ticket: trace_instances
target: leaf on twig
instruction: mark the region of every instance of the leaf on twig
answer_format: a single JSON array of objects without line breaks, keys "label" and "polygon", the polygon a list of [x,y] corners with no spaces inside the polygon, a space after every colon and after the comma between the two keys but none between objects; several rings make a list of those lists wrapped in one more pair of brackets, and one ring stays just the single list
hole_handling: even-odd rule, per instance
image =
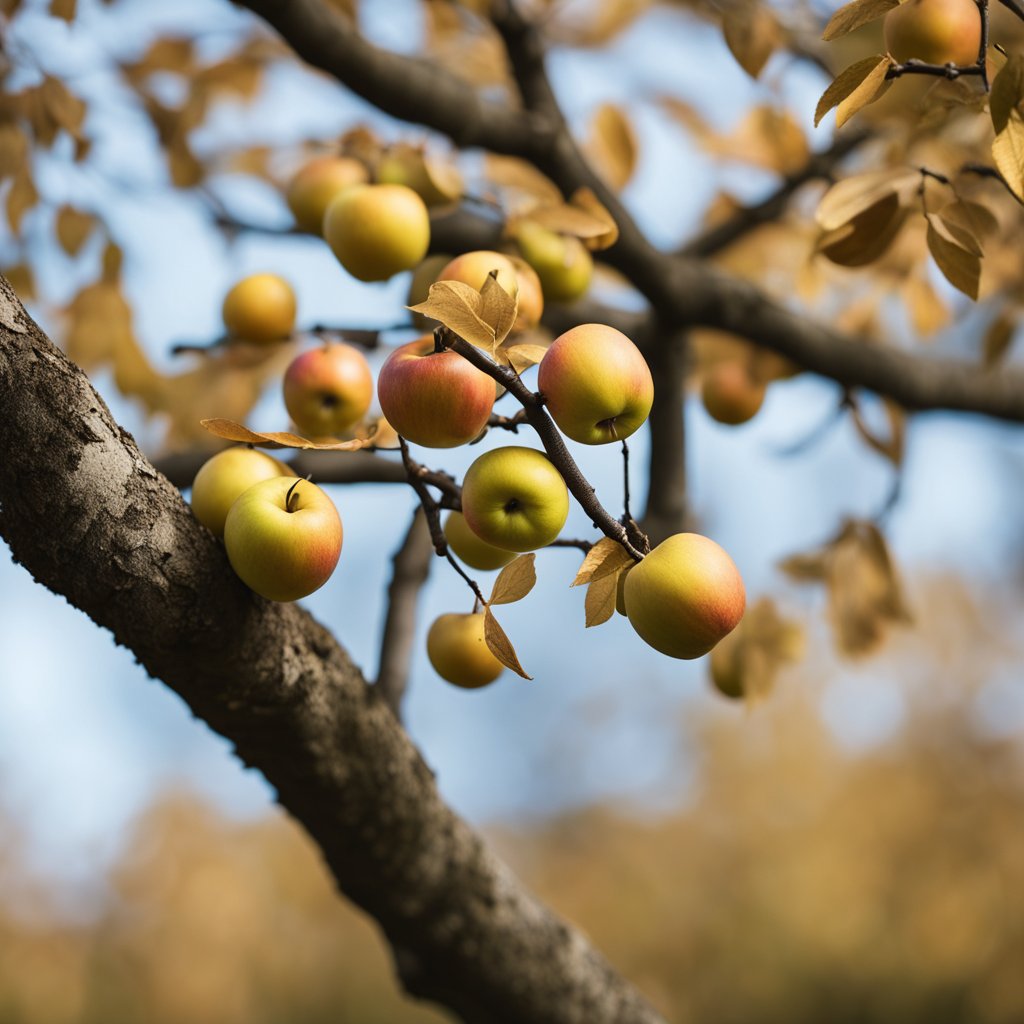
[{"label": "leaf on twig", "polygon": [[488,605],[505,604],[519,601],[531,591],[536,583],[535,554],[531,552],[517,557],[502,569],[494,584]]},{"label": "leaf on twig", "polygon": [[492,354],[505,339],[514,325],[518,311],[518,298],[508,294],[493,274],[488,274],[480,291],[479,316],[494,332]]},{"label": "leaf on twig", "polygon": [[609,620],[615,612],[619,573],[625,568],[620,566],[609,574],[596,577],[588,586],[585,598],[585,624],[587,628],[599,625]]},{"label": "leaf on twig", "polygon": [[891,83],[885,76],[892,62],[887,55],[875,55],[859,61],[845,69],[828,87],[820,98],[815,111],[814,120],[815,128],[830,110],[837,107],[836,128],[842,127],[853,115],[878,98],[886,91]]},{"label": "leaf on twig", "polygon": [[602,176],[614,190],[621,190],[629,182],[635,170],[638,157],[638,144],[632,124],[625,112],[619,107],[610,103],[604,103],[596,111],[590,123],[590,137],[585,147]]},{"label": "leaf on twig", "polygon": [[501,663],[525,679],[531,679],[521,665],[511,642],[493,614],[489,606],[484,608],[484,630],[485,640],[490,650]]},{"label": "leaf on twig", "polygon": [[882,399],[889,425],[889,437],[883,437],[871,429],[866,422],[857,403],[851,405],[851,413],[853,421],[858,433],[871,448],[892,462],[894,466],[899,467],[903,460],[905,450],[906,416],[904,409],[888,399]]},{"label": "leaf on twig", "polygon": [[617,572],[632,562],[632,558],[621,544],[611,538],[603,537],[594,544],[587,553],[573,582],[572,587],[590,583]]},{"label": "leaf on twig", "polygon": [[725,42],[735,59],[751,78],[757,79],[771,56],[783,42],[783,31],[776,16],[768,7],[757,4],[738,7],[727,12],[723,19],[723,31]]},{"label": "leaf on twig", "polygon": [[863,26],[883,16],[890,10],[899,5],[900,0],[854,0],[835,11],[825,29],[821,39],[828,41],[838,38]]},{"label": "leaf on twig", "polygon": [[211,433],[224,439],[275,449],[282,448],[341,451],[355,451],[374,445],[373,436],[347,440],[315,441],[290,432],[256,432],[232,420],[217,418],[208,418],[200,421],[202,426]]},{"label": "leaf on twig", "polygon": [[981,261],[976,242],[968,248],[971,240],[958,231],[951,230],[950,225],[937,214],[926,214],[927,226],[926,238],[929,251],[943,274],[952,285],[975,301],[978,297],[981,271]]},{"label": "leaf on twig", "polygon": [[996,366],[1002,361],[1013,340],[1017,324],[1017,318],[1008,309],[1002,309],[990,324],[983,337],[983,359],[986,366]]},{"label": "leaf on twig", "polygon": [[481,294],[468,285],[458,281],[439,281],[431,285],[427,299],[423,302],[408,308],[412,311],[439,322],[467,341],[489,351],[493,349],[495,334],[493,327],[484,320],[481,314]]},{"label": "leaf on twig", "polygon": [[1021,104],[1024,99],[1024,57],[1013,55],[993,79],[990,95],[990,111],[996,136],[992,144],[992,155],[998,169],[1013,193],[1020,201],[1024,202],[1024,117],[1021,110]]}]

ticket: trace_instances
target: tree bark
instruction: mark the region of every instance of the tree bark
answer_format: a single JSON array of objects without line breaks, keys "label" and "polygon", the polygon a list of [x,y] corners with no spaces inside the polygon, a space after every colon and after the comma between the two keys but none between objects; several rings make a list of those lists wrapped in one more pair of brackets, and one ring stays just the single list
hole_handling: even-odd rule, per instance
[{"label": "tree bark", "polygon": [[222,546],[195,520],[177,489],[148,463],[129,434],[117,425],[83,373],[55,348],[26,314],[6,281],[0,278],[0,536],[38,582],[65,597],[132,651],[147,671],[177,692],[197,715],[232,742],[241,761],[265,774],[280,802],[317,841],[341,891],[378,920],[391,944],[401,978],[409,992],[442,1003],[467,1021],[495,1024],[652,1024],[660,1018],[581,936],[537,901],[473,831],[442,802],[431,772],[392,712],[330,633],[298,605],[271,603],[251,593],[231,572]]}]

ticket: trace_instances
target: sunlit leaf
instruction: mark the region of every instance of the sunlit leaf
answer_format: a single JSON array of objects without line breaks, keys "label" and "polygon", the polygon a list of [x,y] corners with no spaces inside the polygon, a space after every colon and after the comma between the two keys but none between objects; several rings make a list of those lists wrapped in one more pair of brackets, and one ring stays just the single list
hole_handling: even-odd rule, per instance
[{"label": "sunlit leaf", "polygon": [[536,554],[531,552],[517,557],[502,569],[494,583],[488,605],[506,604],[518,601],[529,594],[537,580],[535,566]]},{"label": "sunlit leaf", "polygon": [[930,214],[927,217],[928,225],[926,238],[929,251],[943,274],[952,285],[974,300],[978,299],[981,269],[981,262],[977,253],[961,246],[952,237],[946,226],[938,216]]},{"label": "sunlit leaf", "polygon": [[59,244],[69,256],[77,255],[95,226],[96,220],[93,215],[76,209],[69,205],[64,205],[58,210],[56,218],[56,233]]},{"label": "sunlit leaf", "polygon": [[992,155],[998,169],[1017,198],[1024,203],[1024,118],[1021,111],[1021,104],[1024,99],[1024,57],[1013,55],[993,79],[990,96],[990,112],[996,136],[992,144]]},{"label": "sunlit leaf", "polygon": [[572,584],[573,587],[589,583],[615,573],[622,568],[632,563],[633,559],[621,544],[609,537],[602,537],[588,551]]},{"label": "sunlit leaf", "polygon": [[815,219],[821,228],[827,231],[839,228],[881,201],[895,195],[900,204],[906,204],[919,187],[921,179],[920,172],[912,168],[895,167],[852,176],[835,183],[822,197],[815,211]]},{"label": "sunlit leaf", "polygon": [[628,116],[621,108],[613,104],[605,103],[600,106],[592,117],[590,125],[590,136],[586,146],[587,151],[602,176],[613,189],[620,190],[629,182],[635,170],[638,157],[638,144],[635,132]]},{"label": "sunlit leaf", "polygon": [[491,351],[495,340],[494,328],[481,317],[481,294],[470,286],[458,281],[440,281],[431,285],[426,301],[407,308],[412,311],[439,322],[470,343]]},{"label": "sunlit leaf", "polygon": [[585,624],[587,628],[599,625],[609,620],[615,612],[618,580],[620,570],[596,578],[588,585],[585,598]]},{"label": "sunlit leaf", "polygon": [[830,41],[840,37],[878,19],[900,4],[900,0],[854,0],[835,11],[822,34],[823,40]]},{"label": "sunlit leaf", "polygon": [[845,69],[828,87],[819,100],[814,115],[814,126],[818,125],[824,116],[833,108],[837,108],[836,127],[841,127],[857,112],[881,96],[890,84],[885,77],[891,62],[887,55],[876,55],[861,60]]},{"label": "sunlit leaf", "polygon": [[758,77],[771,56],[783,42],[783,33],[777,18],[770,8],[757,3],[729,9],[723,18],[723,33],[728,48],[742,68],[754,79]]},{"label": "sunlit leaf", "polygon": [[201,426],[213,435],[225,439],[274,449],[283,448],[340,451],[356,451],[373,445],[372,438],[357,438],[346,440],[311,440],[290,432],[257,432],[231,420],[219,418],[207,418],[200,421]]},{"label": "sunlit leaf", "polygon": [[485,640],[490,650],[501,663],[525,679],[531,679],[521,665],[511,642],[493,614],[489,606],[484,608],[484,630]]},{"label": "sunlit leaf", "polygon": [[509,295],[493,275],[489,273],[480,291],[479,317],[494,331],[494,346],[500,345],[508,335],[514,325],[518,311],[518,300],[516,296]]}]

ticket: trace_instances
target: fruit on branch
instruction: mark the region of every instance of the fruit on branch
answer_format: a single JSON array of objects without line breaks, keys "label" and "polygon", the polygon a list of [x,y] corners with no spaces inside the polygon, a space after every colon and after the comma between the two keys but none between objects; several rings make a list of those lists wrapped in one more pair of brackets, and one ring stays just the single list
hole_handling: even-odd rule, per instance
[{"label": "fruit on branch", "polygon": [[471,530],[462,513],[453,510],[447,517],[444,524],[444,532],[447,543],[453,554],[469,567],[483,571],[489,571],[501,568],[517,557],[515,552],[495,547],[485,542]]},{"label": "fruit on branch", "polygon": [[543,311],[544,296],[541,281],[535,270],[521,256],[511,255],[509,258],[515,269],[519,287],[518,300],[518,314],[513,330],[523,330],[535,327],[540,323]]},{"label": "fruit on branch", "polygon": [[223,301],[222,314],[227,334],[235,339],[258,343],[271,343],[288,338],[294,330],[297,304],[293,289],[285,279],[273,273],[257,273],[241,279],[228,292]]},{"label": "fruit on branch", "polygon": [[354,186],[345,190],[330,203],[324,216],[323,229],[324,238],[344,268],[357,279],[367,282],[387,280],[395,274],[415,267],[425,257],[430,239],[429,215],[423,200],[411,189],[403,185],[377,184]]},{"label": "fruit on branch", "polygon": [[629,437],[647,420],[653,401],[654,391],[653,379],[644,357],[628,337],[612,327],[600,324],[584,324],[571,329],[555,339],[540,363],[538,384],[553,420],[568,437],[585,444],[606,444]]},{"label": "fruit on branch", "polygon": [[884,33],[886,49],[900,64],[915,59],[932,64],[974,65],[978,61],[981,39],[981,21],[978,7],[973,0],[906,0],[901,5],[889,11],[884,20]]},{"label": "fruit on branch", "polygon": [[301,168],[291,180],[286,191],[286,200],[298,226],[301,230],[317,235],[322,234],[324,217],[327,207],[344,190],[355,185],[368,183],[369,177],[368,171],[362,163],[354,158],[342,156],[323,156],[311,160]]},{"label": "fruit on branch", "polygon": [[741,658],[742,630],[737,629],[724,638],[712,651],[710,657],[710,675],[713,686],[724,696],[737,701],[744,697],[744,678]]},{"label": "fruit on branch", "polygon": [[623,616],[627,616],[625,601],[625,594],[624,590],[626,577],[631,567],[627,567],[619,573],[617,578],[616,599],[616,611]]},{"label": "fruit on branch", "polygon": [[486,426],[495,400],[495,382],[490,376],[475,367],[458,353],[448,350],[436,353],[433,336],[426,335],[394,350],[384,363],[378,376],[378,397],[384,417],[398,433],[413,443],[432,448],[451,448],[467,443],[477,437]]},{"label": "fruit on branch", "polygon": [[341,520],[331,498],[315,484],[299,478],[276,478],[263,481],[247,489],[231,506],[225,523],[224,541],[230,563],[237,575],[257,594],[274,601],[294,601],[317,590],[329,579],[337,564],[342,546],[343,532]]},{"label": "fruit on branch", "polygon": [[[415,306],[427,300],[430,287],[437,279],[441,271],[451,261],[452,256],[445,254],[435,254],[429,256],[419,264],[413,272],[408,291],[406,305]],[[412,313],[412,323],[418,330],[427,331],[436,326],[437,322],[426,317],[419,313]]]},{"label": "fruit on branch", "polygon": [[438,281],[450,280],[460,281],[477,291],[481,291],[489,274],[496,269],[498,283],[510,296],[517,297],[519,305],[514,329],[520,330],[537,325],[543,310],[543,296],[534,272],[524,263],[525,288],[520,280],[520,274],[511,258],[501,253],[490,250],[476,250],[457,256],[444,267],[437,277]]},{"label": "fruit on branch", "polygon": [[284,401],[289,414],[299,431],[315,437],[336,436],[354,425],[366,414],[373,397],[373,378],[369,365],[362,352],[347,343],[332,343],[304,352],[292,361],[285,372],[283,383]]},{"label": "fruit on branch", "polygon": [[698,534],[682,533],[671,536],[656,547],[639,563],[631,568],[624,582],[625,606],[630,623],[644,641],[660,652],[674,658],[693,659],[706,653],[735,628],[742,617],[745,605],[745,590],[741,576],[729,555],[716,542]]},{"label": "fruit on branch", "polygon": [[484,612],[467,614],[449,613],[440,615],[432,624],[427,635],[427,650],[429,659],[436,672],[447,681],[465,689],[476,689],[493,682],[505,668],[487,646],[484,634]]},{"label": "fruit on branch", "polygon": [[196,518],[219,538],[223,537],[225,520],[231,506],[242,493],[258,482],[279,477],[294,478],[294,473],[287,465],[260,451],[247,447],[233,447],[218,453],[206,461],[196,474],[191,491],[191,504]]},{"label": "fruit on branch", "polygon": [[556,539],[566,521],[569,507],[567,487],[559,472],[545,454],[535,449],[517,446],[505,446],[484,453],[471,464],[464,477],[462,493],[462,512],[471,530],[488,544],[514,552],[528,552],[544,546]]},{"label": "fruit on branch", "polygon": [[450,204],[458,199],[463,189],[463,179],[457,168],[451,164],[433,161],[428,162],[422,151],[408,145],[397,145],[385,154],[376,168],[375,179],[378,183],[395,184],[407,186],[417,193],[428,206]]},{"label": "fruit on branch", "polygon": [[541,283],[545,300],[551,302],[570,303],[581,297],[589,288],[593,271],[593,261],[589,252],[577,238],[558,234],[530,221],[524,221],[516,228],[516,237],[522,257],[536,272]]},{"label": "fruit on branch", "polygon": [[708,414],[718,422],[729,425],[738,425],[748,422],[761,409],[766,393],[766,383],[755,379],[745,363],[734,359],[717,363],[705,372],[702,384],[702,400]]}]

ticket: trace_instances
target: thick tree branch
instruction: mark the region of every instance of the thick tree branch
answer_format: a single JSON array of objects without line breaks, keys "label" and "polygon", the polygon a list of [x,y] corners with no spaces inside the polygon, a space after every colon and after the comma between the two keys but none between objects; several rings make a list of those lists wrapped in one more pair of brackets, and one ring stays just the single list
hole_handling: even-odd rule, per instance
[{"label": "thick tree branch", "polygon": [[376,687],[397,717],[401,718],[401,706],[407,685],[415,637],[416,613],[420,592],[428,577],[434,554],[434,544],[422,509],[417,509],[402,543],[393,558],[393,573],[388,592],[388,607],[382,639],[379,668]]},{"label": "thick tree branch", "polygon": [[131,650],[150,674],[164,681],[209,725],[232,741],[242,762],[261,771],[277,791],[278,799],[319,844],[341,890],[379,921],[396,953],[396,962],[409,991],[445,1004],[467,1021],[513,1024],[653,1024],[660,1019],[584,940],[534,899],[474,833],[441,802],[431,773],[381,696],[364,679],[334,638],[298,605],[270,603],[251,593],[232,573],[221,545],[196,521],[177,490],[145,460],[131,437],[118,427],[84,375],[51,344],[24,312],[6,281],[0,278],[0,518],[0,536],[39,583],[64,596]]}]

